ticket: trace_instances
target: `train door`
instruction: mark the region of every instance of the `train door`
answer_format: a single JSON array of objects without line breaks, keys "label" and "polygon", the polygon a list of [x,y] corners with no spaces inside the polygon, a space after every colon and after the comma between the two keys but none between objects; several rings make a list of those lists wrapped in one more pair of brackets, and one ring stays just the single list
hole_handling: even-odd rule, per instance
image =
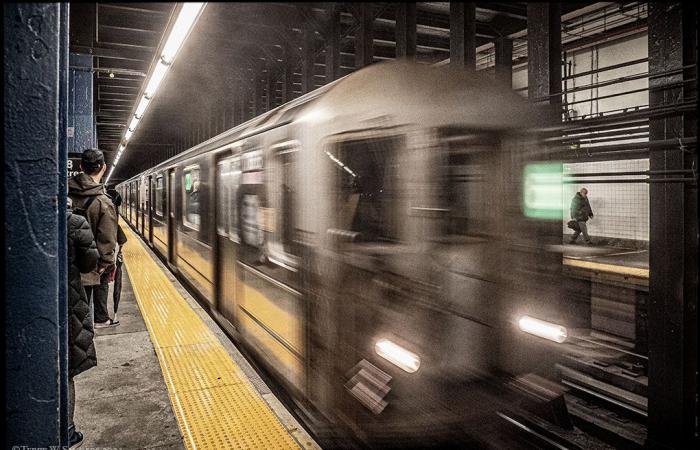
[{"label": "train door", "polygon": [[160,255],[164,258],[168,258],[169,239],[167,211],[168,207],[167,202],[167,197],[166,176],[165,172],[159,172],[154,175],[152,179],[154,185],[153,196],[152,233],[151,237],[153,246]]},{"label": "train door", "polygon": [[153,185],[152,176],[150,175],[146,177],[146,184],[147,188],[146,193],[146,203],[145,216],[146,220],[145,233],[145,238],[148,244],[152,244],[152,197]]},{"label": "train door", "polygon": [[238,328],[236,295],[239,284],[237,280],[237,271],[238,247],[240,243],[238,219],[238,202],[237,198],[241,175],[240,155],[227,153],[217,162],[216,171],[216,249],[216,268],[217,290],[216,295],[219,312],[232,324]]},{"label": "train door", "polygon": [[139,216],[140,214],[140,228],[139,228],[141,236],[145,239],[144,225],[145,225],[145,177],[141,177],[139,180],[139,201],[140,211]]},{"label": "train door", "polygon": [[175,175],[175,169],[173,168],[168,170],[167,196],[168,200],[168,216],[167,223],[169,248],[168,257],[168,261],[171,266],[177,266],[176,257],[177,253],[176,244],[177,222],[176,207],[177,209],[177,193]]},{"label": "train door", "polygon": [[298,182],[296,158],[298,147],[295,143],[289,142],[268,148],[258,145],[241,153],[241,183],[237,194],[240,229],[240,243],[238,250],[237,280],[241,282],[240,295],[236,298],[239,327],[247,342],[254,347],[268,365],[292,392],[304,392],[306,346],[304,328],[305,323],[303,299],[301,292],[295,233],[296,212],[295,203]]},{"label": "train door", "polygon": [[176,252],[178,271],[192,285],[211,306],[215,306],[214,278],[213,225],[214,214],[211,214],[210,199],[213,195],[211,177],[213,166],[213,157],[190,160],[178,173],[177,186],[174,193],[177,199],[177,205]]},{"label": "train door", "polygon": [[134,221],[136,232],[139,233],[140,219],[139,221],[140,211],[140,183],[138,180],[134,182],[134,206],[135,214]]},{"label": "train door", "polygon": [[132,184],[130,181],[127,185],[127,193],[128,191],[127,200],[127,220],[131,226],[132,222],[132,212],[133,193]]}]

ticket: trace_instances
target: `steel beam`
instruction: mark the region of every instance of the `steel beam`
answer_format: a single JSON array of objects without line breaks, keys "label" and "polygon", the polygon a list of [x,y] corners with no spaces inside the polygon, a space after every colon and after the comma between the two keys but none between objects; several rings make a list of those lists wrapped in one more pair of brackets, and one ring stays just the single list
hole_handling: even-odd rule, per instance
[{"label": "steel beam", "polygon": [[265,111],[270,111],[274,106],[274,102],[273,98],[274,94],[274,84],[272,78],[272,65],[268,62],[263,78],[263,84],[265,100],[264,107]]},{"label": "steel beam", "polygon": [[304,28],[302,35],[302,93],[307,93],[314,90],[314,79],[315,45],[314,46],[315,33],[312,29]]},{"label": "steel beam", "polygon": [[340,11],[338,6],[334,4],[329,8],[328,15],[329,13],[326,38],[325,55],[325,71],[326,83],[333,81],[339,77],[340,57]]},{"label": "steel beam", "polygon": [[357,7],[356,19],[359,25],[355,32],[355,68],[358,69],[370,64],[373,62],[373,23],[374,17],[371,3],[360,3]]},{"label": "steel beam", "polygon": [[557,3],[527,3],[528,25],[527,32],[528,58],[528,98],[533,99],[539,99],[546,98],[545,102],[554,105],[561,105],[561,95],[552,95],[561,92],[562,79],[561,13],[561,5]]},{"label": "steel beam", "polygon": [[242,84],[240,91],[240,101],[239,105],[240,111],[240,123],[244,123],[246,121],[250,118],[249,105],[250,101],[249,96],[249,91],[246,85]]},{"label": "steel beam", "polygon": [[416,2],[408,2],[406,3],[400,3],[396,5],[396,22],[395,31],[396,53],[396,58],[415,59],[416,53],[417,38],[416,15]]},{"label": "steel beam", "polygon": [[466,68],[472,70],[476,70],[476,32],[475,3],[450,2],[450,65],[456,68]]},{"label": "steel beam", "polygon": [[[649,302],[648,311],[649,385],[648,448],[693,448],[697,411],[697,329],[698,325],[697,296],[698,267],[697,262],[698,240],[697,189],[681,182],[651,184],[649,188],[650,213],[649,248]],[[689,3],[652,3],[649,7],[648,27],[649,102],[650,107],[669,106],[697,99],[697,6]],[[649,119],[649,140],[675,140],[695,136],[697,131],[696,111],[684,114],[679,112],[673,116]],[[649,153],[649,170],[680,170],[697,168],[697,151],[679,147]],[[677,83],[694,78],[695,82],[682,85]],[[667,74],[675,69],[676,73]]]},{"label": "steel beam", "polygon": [[283,102],[285,103],[291,101],[294,97],[293,74],[295,65],[295,59],[294,57],[295,53],[293,47],[288,43],[283,46],[284,52],[282,70]]},{"label": "steel beam", "polygon": [[508,89],[512,89],[512,71],[513,63],[512,59],[513,41],[507,37],[501,37],[495,40],[495,77],[497,82]]}]

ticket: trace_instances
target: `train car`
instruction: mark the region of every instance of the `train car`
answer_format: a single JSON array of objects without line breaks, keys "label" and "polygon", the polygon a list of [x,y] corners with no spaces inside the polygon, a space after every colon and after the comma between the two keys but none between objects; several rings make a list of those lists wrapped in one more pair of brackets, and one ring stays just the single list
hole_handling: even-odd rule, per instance
[{"label": "train car", "polygon": [[[423,447],[447,444],[500,446],[500,428],[516,420],[504,412],[533,398],[514,387],[523,376],[546,392],[557,379],[555,364],[581,318],[561,292],[561,254],[551,250],[561,243],[561,164],[549,160],[542,135],[552,116],[480,74],[392,61],[369,66],[227,131],[118,185],[128,205],[122,212],[128,222],[208,308],[212,315],[280,385],[308,422],[331,424],[318,435],[352,435],[363,447]],[[553,425],[567,428],[566,411],[553,417],[536,406],[530,409]]]}]

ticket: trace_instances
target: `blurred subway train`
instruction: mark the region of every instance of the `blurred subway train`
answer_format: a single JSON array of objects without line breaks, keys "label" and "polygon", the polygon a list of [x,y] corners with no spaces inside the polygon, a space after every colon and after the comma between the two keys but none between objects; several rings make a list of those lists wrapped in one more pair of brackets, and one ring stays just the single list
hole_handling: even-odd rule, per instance
[{"label": "blurred subway train", "polygon": [[553,116],[481,74],[398,61],[371,65],[216,136],[124,182],[117,187],[125,201],[121,214],[277,385],[320,442],[330,447],[404,448],[409,447],[568,447],[582,444],[560,438],[573,433],[555,363],[573,339],[581,317],[562,292],[561,254],[551,250],[561,245],[561,163],[549,159],[544,137]]}]

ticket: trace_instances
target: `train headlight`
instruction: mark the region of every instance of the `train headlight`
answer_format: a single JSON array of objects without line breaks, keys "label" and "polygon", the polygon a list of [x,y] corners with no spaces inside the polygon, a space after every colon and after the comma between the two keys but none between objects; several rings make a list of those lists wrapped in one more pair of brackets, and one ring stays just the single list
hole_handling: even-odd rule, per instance
[{"label": "train headlight", "polygon": [[381,339],[375,343],[375,352],[380,356],[408,373],[414,373],[420,368],[420,357],[417,355],[386,339]]},{"label": "train headlight", "polygon": [[566,339],[568,335],[566,328],[562,326],[537,319],[527,316],[523,316],[519,319],[518,323],[520,330],[534,335],[543,338],[559,343],[563,343]]}]

